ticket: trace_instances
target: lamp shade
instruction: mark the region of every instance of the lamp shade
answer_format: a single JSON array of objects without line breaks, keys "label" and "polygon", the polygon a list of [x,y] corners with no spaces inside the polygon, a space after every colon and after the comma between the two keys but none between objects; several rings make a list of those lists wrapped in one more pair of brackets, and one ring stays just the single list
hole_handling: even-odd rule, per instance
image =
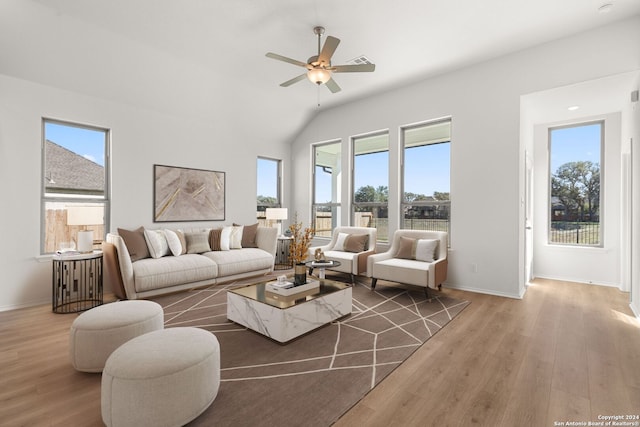
[{"label": "lamp shade", "polygon": [[286,220],[288,217],[288,209],[286,208],[267,208],[266,211],[266,219],[269,220]]},{"label": "lamp shade", "polygon": [[307,76],[310,81],[319,85],[327,82],[331,77],[330,72],[322,68],[313,68],[307,72]]},{"label": "lamp shade", "polygon": [[67,209],[67,225],[98,225],[103,224],[104,208],[101,206],[69,206]]}]

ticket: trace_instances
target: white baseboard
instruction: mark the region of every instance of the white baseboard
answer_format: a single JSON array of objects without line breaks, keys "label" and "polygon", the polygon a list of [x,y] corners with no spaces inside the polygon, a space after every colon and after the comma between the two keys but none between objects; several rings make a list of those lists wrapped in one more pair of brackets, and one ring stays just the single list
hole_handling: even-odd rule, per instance
[{"label": "white baseboard", "polygon": [[490,295],[501,297],[504,297],[516,299],[522,299],[524,295],[524,291],[522,295],[507,293],[491,291],[484,289],[476,288],[467,286],[450,284],[445,282],[442,286],[446,288],[459,290]]},{"label": "white baseboard", "polygon": [[0,312],[20,309],[33,307],[36,306],[42,305],[51,304],[51,300],[49,297],[49,299],[37,301],[33,301],[16,305],[12,305],[0,306]]}]

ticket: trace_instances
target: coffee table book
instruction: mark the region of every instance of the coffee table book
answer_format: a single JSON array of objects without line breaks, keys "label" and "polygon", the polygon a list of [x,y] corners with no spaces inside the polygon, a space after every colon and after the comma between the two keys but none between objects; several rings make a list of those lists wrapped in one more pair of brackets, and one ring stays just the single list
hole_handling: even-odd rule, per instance
[{"label": "coffee table book", "polygon": [[290,296],[296,294],[319,289],[319,281],[315,280],[308,280],[306,284],[297,286],[285,287],[287,286],[279,286],[277,282],[270,282],[266,284],[265,289],[268,292],[274,293],[280,295],[286,296]]}]

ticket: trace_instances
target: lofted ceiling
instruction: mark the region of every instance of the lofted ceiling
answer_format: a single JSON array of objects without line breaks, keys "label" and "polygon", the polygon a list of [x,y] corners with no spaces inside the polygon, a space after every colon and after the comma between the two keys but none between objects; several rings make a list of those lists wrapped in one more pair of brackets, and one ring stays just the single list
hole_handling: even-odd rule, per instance
[{"label": "lofted ceiling", "polygon": [[[250,121],[266,140],[289,141],[318,111],[495,57],[621,20],[640,13],[640,0],[490,0],[482,2],[471,0],[321,0],[0,0],[0,73],[85,94],[170,114],[213,121],[237,120],[236,125]],[[325,26],[327,34],[339,38],[341,42],[333,57],[333,64],[343,64],[363,54],[377,66],[374,73],[343,73],[333,76],[343,90],[335,94],[306,80],[284,89],[279,84],[301,73],[301,68],[264,57],[269,51],[303,61],[316,52],[318,44],[312,29],[317,25]],[[605,2],[614,5],[607,14],[597,11]]]}]

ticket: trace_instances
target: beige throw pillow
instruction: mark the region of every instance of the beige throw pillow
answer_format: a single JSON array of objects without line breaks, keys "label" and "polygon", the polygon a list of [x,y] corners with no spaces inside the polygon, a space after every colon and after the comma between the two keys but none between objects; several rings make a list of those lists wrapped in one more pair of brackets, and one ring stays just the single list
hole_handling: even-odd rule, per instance
[{"label": "beige throw pillow", "polygon": [[129,253],[132,262],[142,259],[151,257],[150,256],[148,248],[144,235],[144,227],[140,227],[135,230],[129,230],[118,228],[118,233],[123,239]]},{"label": "beige throw pillow", "polygon": [[369,234],[361,234],[357,235],[355,234],[351,234],[345,239],[344,246],[344,250],[348,252],[358,253],[365,251],[368,247]]},{"label": "beige throw pillow", "polygon": [[435,251],[439,242],[437,239],[416,239],[400,236],[398,249],[395,255],[395,258],[399,258],[423,261],[428,262],[433,262],[435,257]]},{"label": "beige throw pillow", "polygon": [[187,244],[187,254],[198,254],[211,251],[209,244],[209,231],[203,231],[201,232],[189,232],[185,233],[185,237]]},{"label": "beige throw pillow", "polygon": [[[259,223],[256,223],[252,225],[247,225],[243,226],[241,245],[242,248],[254,248],[258,247],[256,241],[256,236]],[[235,224],[234,222],[233,226],[240,226],[240,224]]]},{"label": "beige throw pillow", "polygon": [[416,240],[417,239],[409,238],[404,236],[400,236],[399,241],[399,246],[397,251],[394,257],[396,258],[409,259],[415,259],[415,256],[412,256],[412,252],[413,246]]}]

